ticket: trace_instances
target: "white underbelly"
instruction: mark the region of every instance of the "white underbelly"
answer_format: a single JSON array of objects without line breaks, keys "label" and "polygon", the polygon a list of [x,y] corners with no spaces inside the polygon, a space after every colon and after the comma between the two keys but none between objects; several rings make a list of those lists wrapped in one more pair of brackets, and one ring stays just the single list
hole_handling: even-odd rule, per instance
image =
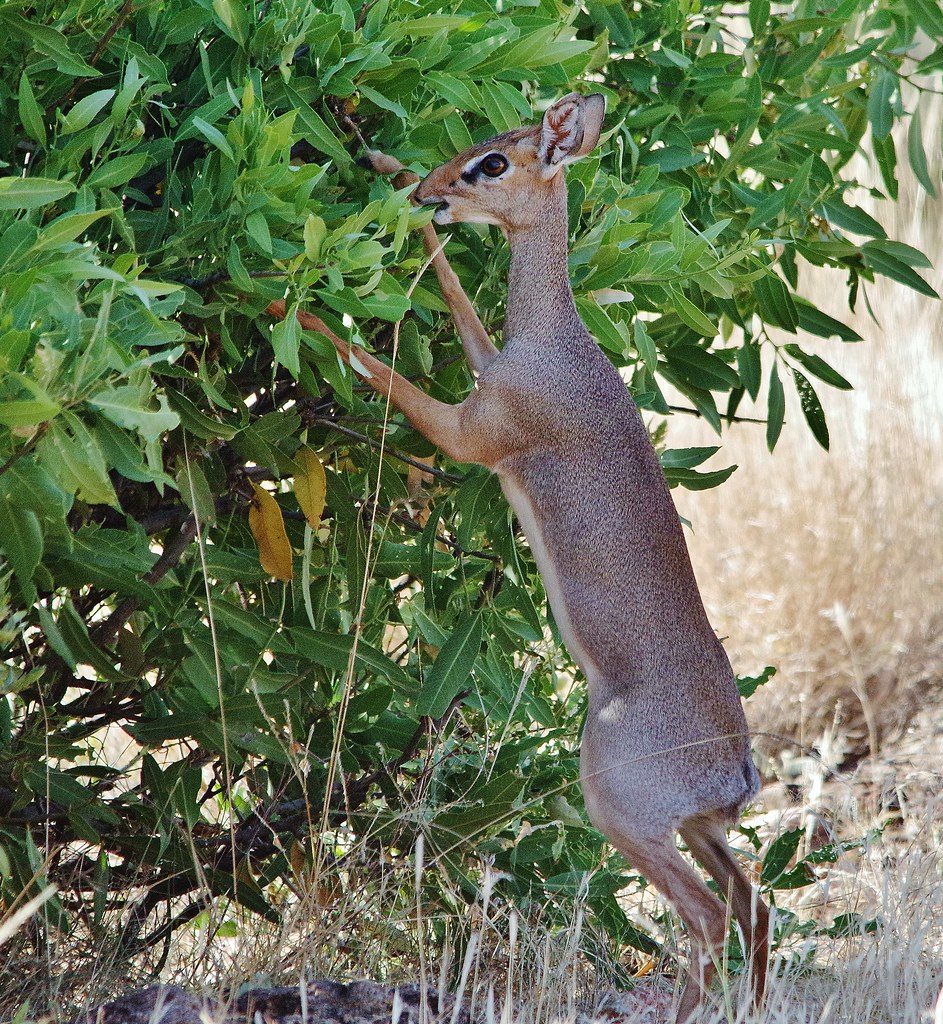
[{"label": "white underbelly", "polygon": [[506,497],[516,514],[529,544],[542,578],[546,594],[561,635],[570,655],[589,680],[599,676],[599,670],[590,653],[582,644],[573,626],[572,619],[558,573],[556,564],[545,542],[543,529],[527,494],[515,481],[499,473],[499,479]]}]

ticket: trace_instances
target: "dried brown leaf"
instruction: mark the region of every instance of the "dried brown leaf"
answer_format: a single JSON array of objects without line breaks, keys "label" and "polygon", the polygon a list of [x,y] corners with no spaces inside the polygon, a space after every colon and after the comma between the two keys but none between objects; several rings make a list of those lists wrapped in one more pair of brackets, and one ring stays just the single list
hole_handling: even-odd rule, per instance
[{"label": "dried brown leaf", "polygon": [[295,460],[300,469],[294,476],[294,491],[300,507],[312,529],[317,531],[323,513],[326,497],[326,479],[323,466],[317,454],[309,447],[303,447],[298,450]]},{"label": "dried brown leaf", "polygon": [[251,502],[249,512],[249,525],[258,546],[262,568],[271,575],[284,582],[290,582],[292,578],[292,551],[285,529],[282,511],[274,497],[267,491],[253,482],[254,497]]}]

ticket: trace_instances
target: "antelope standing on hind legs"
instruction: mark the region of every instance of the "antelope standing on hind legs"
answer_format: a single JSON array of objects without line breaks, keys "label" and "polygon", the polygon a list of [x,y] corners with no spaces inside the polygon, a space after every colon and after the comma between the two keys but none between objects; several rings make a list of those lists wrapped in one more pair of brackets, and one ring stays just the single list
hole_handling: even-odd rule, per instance
[{"label": "antelope standing on hind legs", "polygon": [[[580,321],[568,279],[567,198],[563,167],[590,152],[598,141],[605,108],[603,97],[571,94],[549,107],[540,125],[514,130],[473,147],[431,172],[415,190],[415,202],[436,206],[435,223],[474,222],[500,225],[509,240],[511,257],[503,349],[494,347],[439,247],[433,225],[424,228],[425,242],[478,384],[460,405],[438,403],[362,349],[356,352],[372,386],[391,400],[425,436],[457,461],[479,463],[496,472],[527,536],[564,642],[588,680],[589,700],[581,757],[581,780],[589,817],[621,854],[669,899],[687,927],[693,950],[677,1021],[687,1021],[702,1003],[727,938],[727,910],[676,849],[676,832],[725,894],[745,939],[757,1003],[764,992],[768,954],[768,910],[745,877],[727,843],[726,830],[758,788],[746,723],[728,657],[706,618],[674,505],[642,419],[621,378]],[[374,152],[373,167],[386,174],[399,171],[398,188],[418,179],[389,157]],[[319,319],[299,313],[303,325],[326,331]],[[284,303],[274,303],[269,311],[284,316]],[[346,358],[347,344],[334,336],[338,349]]]}]

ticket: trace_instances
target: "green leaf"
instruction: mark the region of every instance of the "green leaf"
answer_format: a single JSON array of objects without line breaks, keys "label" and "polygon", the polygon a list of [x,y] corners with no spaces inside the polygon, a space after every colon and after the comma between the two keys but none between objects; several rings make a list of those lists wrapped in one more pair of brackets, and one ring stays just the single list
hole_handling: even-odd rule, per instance
[{"label": "green leaf", "polygon": [[229,247],[227,258],[227,270],[235,287],[246,293],[251,293],[254,287],[252,279],[249,275],[242,261],[238,245],[234,240]]},{"label": "green leaf", "polygon": [[749,22],[752,34],[754,38],[764,34],[770,18],[771,8],[770,0],[749,0]]},{"label": "green leaf", "polygon": [[32,580],[34,572],[42,557],[43,549],[43,539],[38,517],[33,511],[10,499],[7,493],[0,492],[0,545],[14,571],[24,599],[30,605],[36,598],[36,590]]},{"label": "green leaf", "polygon": [[828,315],[804,299],[795,298],[798,325],[801,329],[817,336],[826,338],[837,337],[846,342],[855,342],[863,340],[861,335],[844,324]]},{"label": "green leaf", "polygon": [[704,462],[721,449],[719,446],[708,446],[706,447],[695,447],[680,449],[668,449],[658,455],[663,468],[693,468]]},{"label": "green leaf", "polygon": [[201,524],[214,523],[216,518],[215,500],[204,472],[198,461],[192,458],[181,463],[175,479],[176,486],[185,505],[193,511]]},{"label": "green leaf", "polygon": [[867,243],[861,248],[866,264],[876,272],[905,285],[922,294],[935,298],[940,298],[935,289],[902,260],[883,249],[871,243]]},{"label": "green leaf", "polygon": [[891,199],[897,200],[899,192],[899,185],[896,176],[897,156],[896,147],[893,135],[889,134],[885,139],[872,138],[872,146],[878,165],[884,185]]},{"label": "green leaf", "polygon": [[696,491],[709,489],[718,486],[726,481],[738,467],[735,464],[720,470],[701,472],[687,468],[665,468],[665,478],[671,488],[680,485],[687,489]]},{"label": "green leaf", "polygon": [[13,373],[7,375],[7,380],[14,381],[24,390],[34,396],[30,399],[3,400],[0,404],[0,424],[12,427],[24,427],[39,424],[51,420],[60,412],[61,406],[35,381],[23,374]]},{"label": "green leaf", "polygon": [[[169,408],[166,396],[162,395],[150,396],[138,386],[126,385],[102,389],[88,399],[89,405],[101,411],[103,415],[119,426],[138,431],[146,441],[156,441],[164,434],[180,425],[180,416]],[[157,410],[150,407],[155,399],[158,406]]]},{"label": "green leaf", "polygon": [[737,365],[741,383],[755,402],[758,396],[761,382],[761,366],[760,347],[754,342],[748,339],[737,351]]},{"label": "green leaf", "polygon": [[389,99],[377,90],[361,82],[358,86],[358,90],[362,95],[376,106],[393,114],[404,121],[408,119],[408,114],[401,104]]},{"label": "green leaf", "polygon": [[191,122],[194,128],[209,142],[231,161],[236,161],[234,152],[228,140],[220,130],[200,117],[194,116]]},{"label": "green leaf", "polygon": [[524,787],[524,781],[518,773],[508,773],[494,778],[482,777],[486,780],[472,787],[464,796],[465,808],[437,813],[431,822],[430,837],[438,848],[447,850],[455,848],[457,842],[474,840],[491,827],[508,818],[516,804]]},{"label": "green leaf", "polygon": [[23,73],[20,78],[18,96],[19,115],[24,127],[31,138],[45,148],[47,144],[47,135],[44,115],[37,102],[27,75]]},{"label": "green leaf", "polygon": [[493,474],[476,466],[468,475],[455,494],[455,508],[459,515],[458,532],[456,536],[459,546],[467,551],[473,544],[476,530],[480,529],[482,517],[486,509],[492,506],[495,499],[495,478]]},{"label": "green leaf", "polygon": [[65,75],[79,77],[97,77],[102,73],[90,66],[70,48],[68,40],[61,31],[34,21],[30,21],[11,12],[4,12],[0,6],[0,12],[3,16],[2,21],[17,34],[27,39],[37,51],[53,59],[58,72]]},{"label": "green leaf", "polygon": [[576,304],[582,320],[599,345],[619,357],[623,357],[626,352],[627,342],[624,324],[614,322],[607,312],[594,301],[579,299]]},{"label": "green leaf", "polygon": [[274,357],[277,363],[284,366],[297,379],[300,372],[300,356],[301,326],[296,316],[297,303],[288,310],[285,318],[275,324],[272,330],[271,339]]},{"label": "green leaf", "polygon": [[633,336],[636,349],[644,364],[651,373],[655,372],[657,365],[657,350],[654,342],[649,335],[645,322],[637,317],[633,324]]},{"label": "green leaf", "polygon": [[477,113],[483,113],[481,104],[482,100],[480,91],[474,83],[462,78],[437,72],[429,72],[423,76],[423,84],[431,88],[443,99],[457,108]]},{"label": "green leaf", "polygon": [[[102,451],[95,437],[75,415],[63,414],[54,421],[40,443],[39,449],[44,467],[55,476],[59,484],[90,504],[107,504],[118,508],[118,501],[109,477]],[[71,431],[67,431],[62,423],[63,419],[68,421]]]},{"label": "green leaf", "polygon": [[737,677],[737,685],[739,693],[742,699],[746,699],[753,695],[758,689],[772,679],[776,674],[776,668],[772,666],[766,666],[758,677]]},{"label": "green leaf", "polygon": [[72,134],[88,126],[107,104],[115,97],[116,89],[105,89],[94,92],[78,101],[69,111],[62,120],[60,130],[63,135]]},{"label": "green leaf", "polygon": [[32,509],[41,519],[63,521],[72,506],[72,499],[59,485],[52,475],[45,470],[34,458],[27,456],[17,460],[0,479],[0,486],[16,503]]},{"label": "green leaf", "polygon": [[784,421],[785,407],[784,391],[775,361],[771,368],[769,383],[766,440],[769,451],[773,451],[780,435]]},{"label": "green leaf", "polygon": [[304,224],[303,235],[305,255],[312,263],[316,263],[321,253],[321,248],[327,234],[327,230],[324,219],[314,214],[309,214]]},{"label": "green leaf", "polygon": [[897,89],[897,79],[890,71],[882,69],[878,74],[876,81],[872,85],[867,104],[868,119],[872,127],[873,136],[877,139],[883,139],[888,136],[893,125],[894,111],[893,99]]},{"label": "green leaf", "polygon": [[823,408],[819,399],[807,377],[795,368],[792,368],[792,374],[804,416],[814,436],[818,442],[826,451],[829,447],[829,434]]},{"label": "green leaf", "polygon": [[316,149],[327,155],[342,167],[350,166],[352,159],[340,144],[337,138],[317,112],[291,87],[286,87],[285,92],[287,100],[297,112],[299,125],[304,129],[304,134],[308,142]]},{"label": "green leaf", "polygon": [[225,33],[241,46],[245,44],[249,29],[249,20],[246,7],[242,0],[213,0],[212,7]]},{"label": "green leaf", "polygon": [[[480,81],[493,76],[510,76],[520,68],[534,69],[558,63],[591,50],[596,43],[589,40],[559,40],[560,25],[552,24],[523,36],[516,41],[500,46],[481,61],[477,61],[470,66],[475,68],[475,78]],[[449,66],[454,70],[457,65],[455,61]]]},{"label": "green leaf", "polygon": [[492,124],[499,133],[515,129],[521,124],[520,110],[510,94],[519,95],[508,83],[483,81],[481,87],[484,110]]},{"label": "green leaf", "polygon": [[40,627],[49,645],[74,673],[77,665],[76,657],[63,636],[53,616],[43,604],[39,603],[36,607],[38,615]]},{"label": "green leaf", "polygon": [[914,247],[899,241],[888,239],[876,239],[866,244],[869,253],[880,252],[889,255],[911,267],[918,267],[930,269],[933,265],[929,258],[922,252]]},{"label": "green leaf", "polygon": [[806,353],[795,344],[787,344],[784,348],[785,352],[798,361],[811,373],[826,383],[841,390],[851,390],[853,386],[840,374],[831,367],[827,362],[817,355]]},{"label": "green leaf", "polygon": [[422,17],[391,20],[385,27],[385,34],[388,39],[395,41],[405,36],[416,38],[421,38],[435,35],[441,32],[454,31],[456,32],[470,21],[469,15],[458,14],[454,15],[435,14]]},{"label": "green leaf", "polygon": [[695,345],[674,345],[664,353],[669,366],[694,385],[705,390],[728,390],[732,387],[737,387],[740,383],[736,370],[713,352]]},{"label": "green leaf", "polygon": [[907,0],[907,11],[930,38],[938,40],[943,37],[943,14],[938,3],[933,0]]},{"label": "green leaf", "polygon": [[671,301],[672,305],[682,322],[703,337],[715,337],[718,333],[718,328],[706,315],[679,291],[672,292]]},{"label": "green leaf", "polygon": [[93,223],[112,212],[111,210],[99,210],[86,213],[67,213],[53,220],[42,229],[38,240],[32,251],[36,252],[65,245],[73,241],[86,231]]},{"label": "green leaf", "polygon": [[105,653],[96,646],[90,638],[87,625],[70,600],[60,607],[56,624],[60,634],[72,655],[76,663],[90,665],[102,679],[116,681],[126,678],[115,667]]},{"label": "green leaf", "polygon": [[48,205],[76,191],[75,186],[68,182],[38,177],[34,178],[10,177],[0,177],[0,210],[27,210]]},{"label": "green leaf", "polygon": [[762,883],[771,887],[775,887],[776,882],[783,874],[796,853],[804,835],[804,829],[796,828],[779,835],[770,846],[764,858],[761,876]]},{"label": "green leaf", "polygon": [[918,102],[910,117],[910,126],[907,132],[907,153],[914,176],[930,195],[936,199],[937,190],[930,175],[930,169],[927,165],[927,153],[924,147],[923,129],[920,122],[920,107]]},{"label": "green leaf", "polygon": [[220,439],[230,441],[239,433],[239,427],[213,418],[205,414],[191,401],[173,388],[167,388],[166,392],[169,405],[179,416],[181,426],[201,439],[208,440]]},{"label": "green leaf", "polygon": [[887,236],[883,227],[867,212],[857,207],[847,205],[840,197],[835,197],[823,203],[821,208],[824,215],[829,222],[844,230],[874,238],[883,238]]},{"label": "green leaf", "polygon": [[[232,601],[217,601],[214,606],[214,611],[218,625],[247,640],[258,650],[270,650],[282,654],[288,653],[294,648],[291,640],[283,633],[278,632],[277,625],[270,622],[257,611],[248,609]],[[205,653],[197,643],[191,643],[190,647],[203,657]],[[207,664],[213,666],[212,657],[205,656]],[[216,671],[213,667],[213,676],[215,680]]]},{"label": "green leaf", "polygon": [[798,316],[792,297],[784,282],[775,273],[768,273],[754,282],[753,289],[759,314],[766,322],[795,334],[798,324]]},{"label": "green leaf", "polygon": [[417,713],[436,719],[444,715],[453,699],[460,693],[468,680],[480,651],[482,636],[482,626],[480,614],[475,613],[461,623],[453,632],[440,651],[432,668],[427,674],[416,700]]},{"label": "green leaf", "polygon": [[[290,639],[297,652],[317,664],[338,672],[346,671],[351,651],[354,647],[354,636],[345,635],[313,630],[306,627],[293,626],[290,632]],[[399,688],[401,692],[408,692],[415,688],[414,680],[405,670],[380,651],[361,638],[356,645],[355,667],[359,671],[367,670],[382,676]]]},{"label": "green leaf", "polygon": [[148,156],[140,152],[112,158],[98,165],[89,175],[84,184],[90,188],[103,189],[111,189],[125,184],[140,173],[148,160]]}]

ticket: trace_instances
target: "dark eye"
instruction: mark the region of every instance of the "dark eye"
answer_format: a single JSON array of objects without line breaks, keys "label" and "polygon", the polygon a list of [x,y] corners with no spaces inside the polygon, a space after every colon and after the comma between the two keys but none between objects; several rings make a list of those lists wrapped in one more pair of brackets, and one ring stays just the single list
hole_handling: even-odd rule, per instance
[{"label": "dark eye", "polygon": [[506,171],[509,165],[508,160],[502,155],[493,153],[485,157],[479,164],[479,169],[486,175],[490,177],[498,177]]}]

